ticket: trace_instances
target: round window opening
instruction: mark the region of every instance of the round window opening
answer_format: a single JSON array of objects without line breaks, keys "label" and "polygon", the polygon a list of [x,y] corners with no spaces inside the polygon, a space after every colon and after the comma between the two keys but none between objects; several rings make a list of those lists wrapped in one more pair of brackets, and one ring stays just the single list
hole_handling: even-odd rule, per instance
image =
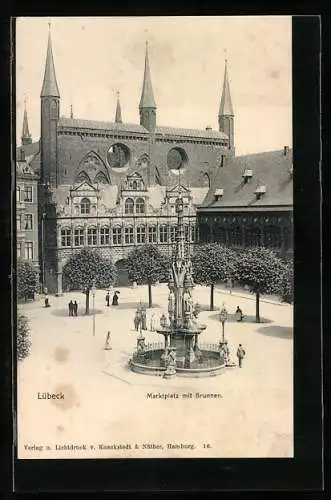
[{"label": "round window opening", "polygon": [[177,147],[170,150],[167,156],[167,162],[168,168],[174,170],[178,170],[185,167],[188,161],[188,158],[186,152],[181,148],[177,148]]},{"label": "round window opening", "polygon": [[121,144],[117,143],[117,144],[112,145],[108,151],[107,155],[107,159],[108,165],[112,168],[120,168],[124,167],[129,163],[130,157],[130,151],[128,147],[123,144]]}]

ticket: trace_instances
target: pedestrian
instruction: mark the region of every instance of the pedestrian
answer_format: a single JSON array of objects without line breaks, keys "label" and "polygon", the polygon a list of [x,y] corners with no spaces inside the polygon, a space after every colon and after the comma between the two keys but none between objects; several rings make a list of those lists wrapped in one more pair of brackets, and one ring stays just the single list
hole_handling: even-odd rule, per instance
[{"label": "pedestrian", "polygon": [[147,330],[147,320],[146,309],[144,308],[142,308],[141,312],[141,316],[142,330]]},{"label": "pedestrian", "polygon": [[106,298],[106,306],[109,307],[110,303],[109,305],[110,300],[110,296],[109,291],[107,291]]},{"label": "pedestrian", "polygon": [[245,351],[242,346],[242,344],[239,344],[237,351],[237,354],[239,366],[241,369],[242,365],[242,361],[245,356]]},{"label": "pedestrian", "polygon": [[45,303],[45,308],[46,308],[50,307],[48,295],[46,293],[44,301]]},{"label": "pedestrian", "polygon": [[68,305],[69,313],[69,317],[72,316],[73,316],[74,305],[71,299]]},{"label": "pedestrian", "polygon": [[110,350],[112,349],[111,344],[111,332],[109,331],[108,330],[107,335],[104,348],[106,350]]},{"label": "pedestrian", "polygon": [[243,317],[243,314],[241,309],[238,305],[237,308],[235,312],[236,317],[236,321],[242,321]]},{"label": "pedestrian", "polygon": [[74,316],[76,316],[77,318],[78,312],[78,304],[76,300],[75,300],[73,304],[73,312]]},{"label": "pedestrian", "polygon": [[139,329],[139,327],[141,319],[140,315],[140,311],[137,309],[135,313],[134,320],[134,327],[137,332]]},{"label": "pedestrian", "polygon": [[116,291],[115,292],[113,296],[112,303],[113,306],[117,306],[118,304],[118,295]]},{"label": "pedestrian", "polygon": [[154,313],[151,315],[150,324],[150,329],[151,331],[155,331],[155,326],[156,322],[155,318],[155,314]]}]

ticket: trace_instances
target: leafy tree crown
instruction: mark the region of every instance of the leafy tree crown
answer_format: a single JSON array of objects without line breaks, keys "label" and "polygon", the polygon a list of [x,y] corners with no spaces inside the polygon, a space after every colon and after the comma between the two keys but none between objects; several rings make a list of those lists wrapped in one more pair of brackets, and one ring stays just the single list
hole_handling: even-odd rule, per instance
[{"label": "leafy tree crown", "polygon": [[217,243],[209,243],[196,247],[192,260],[193,272],[195,282],[202,285],[211,285],[223,281],[227,278],[231,278],[234,276],[236,268],[236,254],[230,249],[224,247]]},{"label": "leafy tree crown", "polygon": [[168,257],[160,252],[156,245],[147,244],[133,249],[130,253],[127,260],[127,268],[130,279],[135,281],[139,284],[153,284],[166,278],[169,272],[170,261]]},{"label": "leafy tree crown", "polygon": [[96,250],[84,248],[77,253],[71,256],[70,258],[63,268],[63,274],[64,280],[71,290],[77,290],[85,288],[91,288],[93,284],[98,288],[106,288],[110,286],[114,283],[116,275],[116,270],[112,261],[105,258]]}]

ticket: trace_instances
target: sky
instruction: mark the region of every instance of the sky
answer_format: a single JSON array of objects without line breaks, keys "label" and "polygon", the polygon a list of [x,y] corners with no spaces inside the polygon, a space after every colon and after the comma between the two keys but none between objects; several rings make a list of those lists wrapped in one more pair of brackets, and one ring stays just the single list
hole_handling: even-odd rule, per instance
[{"label": "sky", "polygon": [[51,17],[18,18],[16,25],[16,93],[17,145],[21,141],[24,101],[26,97],[29,127],[34,141],[40,137],[40,94],[44,72],[49,26],[51,21],[52,44],[57,80],[61,97],[60,112],[61,116],[69,116],[71,103],[75,118],[114,122],[117,90],[120,94],[123,123],[139,123],[138,108],[143,78],[145,50],[145,42],[148,41],[151,76],[157,108],[157,125],[205,129],[207,125],[218,130],[218,112],[222,89],[225,57],[227,58],[232,101],[235,114],[235,142],[237,155],[281,149],[286,145],[292,147],[292,77],[291,16],[254,16],[214,17]]}]

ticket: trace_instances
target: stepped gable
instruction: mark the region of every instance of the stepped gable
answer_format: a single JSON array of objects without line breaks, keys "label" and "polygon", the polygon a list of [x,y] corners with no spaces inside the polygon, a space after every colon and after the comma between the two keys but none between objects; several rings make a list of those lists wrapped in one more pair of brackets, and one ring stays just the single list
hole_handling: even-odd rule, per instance
[{"label": "stepped gable", "polygon": [[[293,181],[290,173],[292,166],[292,152],[290,149],[284,156],[284,150],[266,152],[231,158],[227,158],[224,167],[219,167],[212,187],[211,187],[201,208],[215,208],[226,210],[230,208],[236,209],[238,208],[271,207],[275,209],[279,207],[288,207],[293,205]],[[259,185],[263,185],[267,188],[265,194],[258,199],[256,198],[255,191]],[[252,171],[252,178],[246,183],[243,182],[242,175],[246,169]],[[217,189],[223,189],[223,196],[216,200],[215,193]]]}]

